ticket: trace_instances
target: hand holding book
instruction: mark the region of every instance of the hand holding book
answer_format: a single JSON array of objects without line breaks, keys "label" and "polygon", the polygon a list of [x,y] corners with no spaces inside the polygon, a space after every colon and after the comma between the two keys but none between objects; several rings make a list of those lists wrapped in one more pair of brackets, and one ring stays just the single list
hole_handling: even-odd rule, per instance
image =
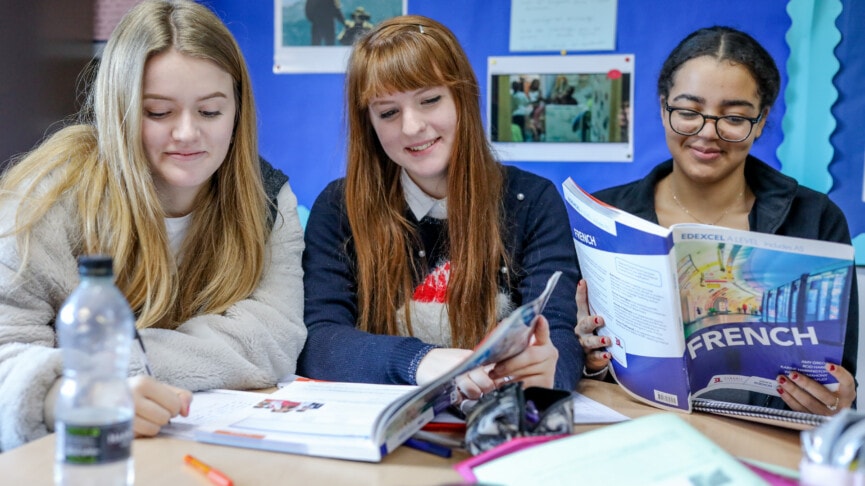
[{"label": "hand holding book", "polygon": [[597,315],[590,315],[588,296],[588,283],[583,279],[578,284],[576,298],[578,312],[575,332],[586,355],[584,376],[589,377],[604,376],[612,355],[605,349],[610,343],[610,338],[598,335],[598,329],[604,325],[604,317]]},{"label": "hand holding book", "polygon": [[856,397],[855,380],[851,373],[841,366],[826,362],[826,371],[837,380],[837,388],[833,390],[801,373],[794,371],[778,377],[778,393],[791,410],[822,415],[834,415],[844,409],[851,407]]}]

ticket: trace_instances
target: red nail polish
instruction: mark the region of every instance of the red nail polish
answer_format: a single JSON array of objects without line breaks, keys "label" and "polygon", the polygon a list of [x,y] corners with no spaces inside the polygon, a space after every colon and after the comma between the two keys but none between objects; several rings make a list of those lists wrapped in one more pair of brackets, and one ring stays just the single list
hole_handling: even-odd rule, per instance
[{"label": "red nail polish", "polygon": [[782,384],[786,383],[787,380],[786,379],[784,376],[780,376],[778,379],[779,383]]},{"label": "red nail polish", "polygon": [[597,324],[599,323],[599,318],[597,317],[594,318],[594,323]]},{"label": "red nail polish", "polygon": [[829,367],[829,371],[834,371],[836,370],[836,366],[834,364],[830,364]]},{"label": "red nail polish", "polygon": [[783,388],[779,387],[776,389],[779,394],[782,395],[783,395],[784,391]]},{"label": "red nail polish", "polygon": [[797,380],[799,377],[798,373],[794,372],[790,374],[790,378],[793,380]]},{"label": "red nail polish", "polygon": [[605,353],[603,357],[605,359],[609,359],[612,357],[609,354]]}]

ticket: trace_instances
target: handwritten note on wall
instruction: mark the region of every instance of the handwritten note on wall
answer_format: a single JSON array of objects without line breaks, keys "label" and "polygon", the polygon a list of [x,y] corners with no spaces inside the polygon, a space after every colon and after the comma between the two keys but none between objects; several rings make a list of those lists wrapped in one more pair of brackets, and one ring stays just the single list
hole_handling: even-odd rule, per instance
[{"label": "handwritten note on wall", "polygon": [[512,0],[510,28],[510,51],[582,51],[611,50],[615,49],[617,0]]}]

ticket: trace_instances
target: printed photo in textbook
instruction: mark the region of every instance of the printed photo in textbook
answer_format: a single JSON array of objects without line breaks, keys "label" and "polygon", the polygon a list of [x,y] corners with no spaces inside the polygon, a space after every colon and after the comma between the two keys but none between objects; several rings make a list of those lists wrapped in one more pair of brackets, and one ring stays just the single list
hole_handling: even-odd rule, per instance
[{"label": "printed photo in textbook", "polygon": [[[824,362],[841,363],[854,272],[853,247],[849,245],[694,224],[679,224],[668,229],[597,201],[569,179],[562,185],[581,271],[588,284],[590,313],[604,316],[605,322],[599,333],[611,338],[611,372],[628,392],[659,407],[691,412],[695,399],[718,390],[743,390],[777,396],[776,376],[796,370],[831,388],[838,384],[824,368]],[[699,399],[700,410],[712,403]]]},{"label": "printed photo in textbook", "polygon": [[254,400],[242,402],[239,409],[194,430],[192,434],[195,440],[219,444],[307,455],[376,462],[400,445],[440,413],[460,400],[453,380],[458,376],[477,367],[499,362],[518,354],[528,346],[536,323],[562,273],[556,271],[549,279],[544,290],[537,298],[521,306],[500,322],[476,347],[472,354],[452,370],[424,387],[296,380],[270,394],[245,393],[257,395]]}]

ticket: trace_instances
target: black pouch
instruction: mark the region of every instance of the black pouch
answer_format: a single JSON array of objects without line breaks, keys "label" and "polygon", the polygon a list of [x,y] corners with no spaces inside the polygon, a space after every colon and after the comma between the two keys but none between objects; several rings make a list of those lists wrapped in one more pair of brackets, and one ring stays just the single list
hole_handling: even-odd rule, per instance
[{"label": "black pouch", "polygon": [[486,451],[517,437],[571,434],[573,429],[573,404],[571,391],[538,387],[531,387],[523,390],[520,382],[512,382],[482,397],[477,404],[468,414],[466,422],[466,448],[473,456]]}]

